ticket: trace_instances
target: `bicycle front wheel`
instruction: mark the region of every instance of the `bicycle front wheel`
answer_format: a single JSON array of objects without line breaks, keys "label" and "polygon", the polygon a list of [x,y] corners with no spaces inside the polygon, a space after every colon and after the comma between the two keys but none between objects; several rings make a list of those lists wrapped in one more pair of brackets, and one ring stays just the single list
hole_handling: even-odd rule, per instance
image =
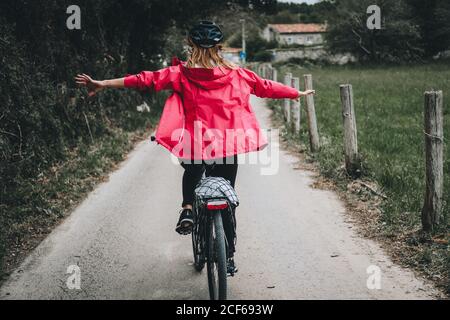
[{"label": "bicycle front wheel", "polygon": [[208,281],[209,291],[211,300],[227,300],[227,270],[226,249],[225,234],[223,226],[222,217],[220,212],[213,212],[213,219],[210,219],[210,223],[208,233],[208,257],[207,261]]}]

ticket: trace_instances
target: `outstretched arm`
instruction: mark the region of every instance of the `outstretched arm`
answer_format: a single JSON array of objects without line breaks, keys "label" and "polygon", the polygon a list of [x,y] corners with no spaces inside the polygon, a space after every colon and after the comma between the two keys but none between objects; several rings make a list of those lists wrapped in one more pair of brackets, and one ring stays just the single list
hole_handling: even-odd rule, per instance
[{"label": "outstretched arm", "polygon": [[115,79],[105,80],[97,81],[99,80],[94,80],[89,76],[85,74],[81,74],[75,77],[77,84],[88,87],[89,96],[93,96],[98,92],[106,88],[130,88],[137,89],[141,91],[152,90],[156,91],[165,90],[171,90],[177,88],[177,84],[179,79],[179,73],[180,75],[179,67],[173,66],[155,71],[143,71],[137,74]]},{"label": "outstretched arm", "polygon": [[299,91],[294,88],[290,86],[285,85],[281,83],[266,79],[262,78],[252,71],[245,69],[241,69],[246,75],[246,79],[252,89],[251,93],[263,98],[282,99],[284,98],[297,100],[304,96],[315,94],[315,90]]},{"label": "outstretched arm", "polygon": [[83,74],[78,74],[75,78],[77,84],[87,87],[89,96],[93,96],[100,91],[107,88],[125,88],[124,82],[124,78],[120,78],[107,80],[96,80],[92,79],[89,75]]}]

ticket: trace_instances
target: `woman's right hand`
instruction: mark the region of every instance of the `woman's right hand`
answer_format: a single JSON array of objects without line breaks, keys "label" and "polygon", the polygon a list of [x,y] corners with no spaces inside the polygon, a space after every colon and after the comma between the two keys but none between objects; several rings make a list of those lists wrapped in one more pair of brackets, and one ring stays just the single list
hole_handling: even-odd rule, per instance
[{"label": "woman's right hand", "polygon": [[100,91],[106,88],[106,86],[103,81],[94,80],[88,75],[84,74],[80,74],[75,77],[75,79],[77,84],[83,86],[85,86],[88,90],[88,96],[91,97],[95,95]]},{"label": "woman's right hand", "polygon": [[299,91],[299,96],[295,99],[293,99],[299,101],[301,97],[311,95],[315,95],[315,90],[305,90],[307,91],[302,92],[304,91]]}]

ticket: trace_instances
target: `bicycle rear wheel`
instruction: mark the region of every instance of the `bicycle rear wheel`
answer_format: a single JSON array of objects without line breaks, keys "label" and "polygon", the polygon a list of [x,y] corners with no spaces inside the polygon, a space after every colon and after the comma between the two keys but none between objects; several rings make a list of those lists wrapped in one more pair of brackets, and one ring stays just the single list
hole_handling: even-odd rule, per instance
[{"label": "bicycle rear wheel", "polygon": [[226,249],[225,234],[223,226],[222,217],[220,212],[213,212],[213,217],[210,221],[208,233],[208,257],[207,262],[208,278],[208,282],[210,297],[211,300],[227,300],[227,268]]},{"label": "bicycle rear wheel", "polygon": [[195,269],[199,272],[203,270],[205,263],[204,264],[205,259],[204,244],[204,234],[202,237],[202,232],[200,223],[196,220],[194,220],[194,226],[192,234],[192,241],[194,260],[194,265]]}]

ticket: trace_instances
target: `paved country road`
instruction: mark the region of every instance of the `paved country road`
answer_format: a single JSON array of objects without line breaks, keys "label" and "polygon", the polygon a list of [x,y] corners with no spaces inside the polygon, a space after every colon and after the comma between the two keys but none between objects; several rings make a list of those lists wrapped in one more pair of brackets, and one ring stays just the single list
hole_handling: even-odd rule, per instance
[{"label": "paved country road", "polygon": [[[160,146],[146,141],[139,144],[117,171],[112,174],[108,182],[102,184],[59,226],[41,243],[12,275],[0,290],[0,299],[208,299],[206,270],[197,274],[192,265],[191,237],[182,237],[174,232],[181,200],[181,181],[182,169],[171,161],[169,153]],[[236,259],[240,272],[233,278],[229,278],[229,298],[236,299],[432,299],[438,291],[414,276],[412,272],[393,265],[377,244],[357,235],[346,220],[343,205],[334,193],[311,188],[312,173],[295,169],[298,160],[281,150],[278,173],[274,175],[260,175],[262,165],[243,164],[239,167],[237,189],[241,204],[237,211],[238,227],[238,242]],[[381,289],[367,289],[367,268],[373,265],[381,269]],[[264,100],[252,97],[252,103],[263,127],[268,128],[270,111],[264,106]],[[69,290],[66,284],[68,278],[67,267],[78,264],[80,272],[80,290]]]}]

